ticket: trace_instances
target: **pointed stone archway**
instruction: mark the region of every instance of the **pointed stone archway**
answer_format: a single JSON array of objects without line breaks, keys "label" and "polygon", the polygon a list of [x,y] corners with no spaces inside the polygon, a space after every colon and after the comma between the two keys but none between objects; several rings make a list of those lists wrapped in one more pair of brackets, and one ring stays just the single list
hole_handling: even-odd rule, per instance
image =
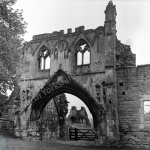
[{"label": "pointed stone archway", "polygon": [[76,96],[82,100],[86,105],[89,109],[93,117],[94,123],[94,130],[102,133],[99,133],[106,136],[106,115],[105,110],[101,105],[96,102],[88,91],[70,75],[65,72],[61,69],[59,69],[49,80],[46,84],[39,92],[34,98],[32,102],[31,112],[30,119],[34,121],[39,119],[40,118],[43,111],[48,102],[56,96],[63,93],[68,93]]},{"label": "pointed stone archway", "polygon": [[[46,106],[54,97],[63,93],[69,93],[75,95],[83,101],[89,109],[93,117],[95,130],[100,138],[100,136],[106,137],[105,141],[113,143],[119,140],[118,105],[116,65],[118,65],[118,61],[116,61],[116,9],[112,2],[109,2],[105,12],[105,20],[104,27],[100,26],[98,28],[90,30],[84,30],[84,26],[77,27],[73,33],[69,28],[67,35],[62,31],[39,35],[35,35],[31,41],[26,43],[23,49],[23,55],[18,68],[18,84],[20,88],[20,111],[19,116],[21,121],[17,124],[20,128],[19,132],[24,139],[29,136],[27,134],[30,127],[35,131],[39,125],[43,110],[47,110]],[[45,57],[50,56],[50,61],[43,60],[43,52]],[[46,65],[46,61],[49,63],[49,67],[40,67]],[[27,125],[30,120],[34,120],[31,125]],[[42,49],[44,45],[47,49],[46,51]],[[83,58],[89,58],[88,61]],[[74,76],[69,75],[74,73]],[[40,59],[38,59],[40,55]]]}]

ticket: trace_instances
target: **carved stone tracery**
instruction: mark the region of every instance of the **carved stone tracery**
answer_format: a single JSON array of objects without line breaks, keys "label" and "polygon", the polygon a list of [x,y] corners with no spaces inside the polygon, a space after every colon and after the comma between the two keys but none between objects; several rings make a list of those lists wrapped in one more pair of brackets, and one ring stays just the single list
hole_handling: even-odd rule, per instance
[{"label": "carved stone tracery", "polygon": [[58,50],[59,49],[55,48],[54,53],[54,59],[56,59],[57,61],[58,57]]},{"label": "carved stone tracery", "polygon": [[64,52],[64,59],[67,59],[69,54],[69,50],[68,46],[64,40],[61,40],[58,45],[58,48],[60,52]]},{"label": "carved stone tracery", "polygon": [[101,89],[101,87],[98,83],[95,85],[97,97],[98,102],[100,102]]},{"label": "carved stone tracery", "polygon": [[58,48],[60,52],[61,52],[65,50],[66,44],[64,41],[65,40],[61,40],[58,45]]},{"label": "carved stone tracery", "polygon": [[75,74],[80,75],[82,75],[86,73],[90,73],[90,66],[88,65],[85,65],[81,66],[76,66],[75,70]]}]

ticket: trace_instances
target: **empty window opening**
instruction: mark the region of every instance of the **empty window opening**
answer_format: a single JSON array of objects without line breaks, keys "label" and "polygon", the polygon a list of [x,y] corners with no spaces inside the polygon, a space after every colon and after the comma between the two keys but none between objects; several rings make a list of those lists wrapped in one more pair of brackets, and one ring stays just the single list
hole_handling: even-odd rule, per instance
[{"label": "empty window opening", "polygon": [[125,95],[125,92],[123,90],[122,95]]},{"label": "empty window opening", "polygon": [[45,60],[45,69],[50,69],[50,56],[48,56]]},{"label": "empty window opening", "polygon": [[144,124],[146,129],[150,129],[150,101],[144,101]]},{"label": "empty window opening", "polygon": [[77,49],[77,65],[83,65],[90,64],[90,49],[89,45],[85,40],[82,39],[78,42],[77,46],[76,51]]},{"label": "empty window opening", "polygon": [[89,51],[85,51],[85,53],[83,55],[83,64],[90,64],[90,52]]},{"label": "empty window opening", "polygon": [[82,53],[80,52],[77,53],[77,59],[78,57],[77,61],[78,59],[77,64],[78,65],[82,65]]},{"label": "empty window opening", "polygon": [[123,85],[122,81],[121,83],[119,83],[120,86],[124,86]]},{"label": "empty window opening", "polygon": [[39,59],[38,57],[39,65],[39,69],[42,70],[50,69],[50,54],[48,48],[44,46],[42,46],[40,50]]}]

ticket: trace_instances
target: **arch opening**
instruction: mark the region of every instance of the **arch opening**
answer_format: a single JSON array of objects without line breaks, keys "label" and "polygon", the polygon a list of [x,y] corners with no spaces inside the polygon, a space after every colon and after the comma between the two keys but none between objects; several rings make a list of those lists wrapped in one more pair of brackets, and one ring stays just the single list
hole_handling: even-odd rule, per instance
[{"label": "arch opening", "polygon": [[40,101],[34,104],[32,109],[35,110],[35,114],[37,115],[37,119],[39,119],[40,118],[43,111],[48,102],[52,99],[58,95],[60,95],[64,93],[67,93],[73,95],[77,97],[82,101],[83,101],[88,108],[90,112],[92,115],[95,114],[96,110],[99,108],[94,100],[90,97],[87,96],[89,96],[85,91],[79,90],[78,91],[78,87],[75,87],[70,85],[71,83],[69,85],[65,85],[55,91],[54,91],[49,95],[47,95],[43,98],[38,100]]},{"label": "arch opening", "polygon": [[[105,111],[103,107],[95,101],[88,91],[72,78],[65,72],[61,69],[59,69],[50,79],[33,100],[31,111],[30,119],[31,121],[35,121],[40,119],[45,108],[48,103],[53,99],[55,100],[55,96],[56,97],[65,93],[71,94],[77,97],[82,101],[83,101],[88,108],[93,118],[93,122],[94,130],[97,132],[99,129],[101,122],[103,121],[105,125]],[[64,125],[64,116],[68,115],[67,114],[65,111],[65,113],[61,113],[64,111],[58,113],[58,118],[62,118],[62,121],[61,119],[57,120],[59,121],[59,125],[60,127]],[[85,122],[86,121],[82,118],[79,118],[81,119],[77,121]],[[62,107],[64,108],[63,104],[62,102]],[[74,120],[75,120],[75,118],[71,118]],[[65,107],[67,106],[66,104]]]},{"label": "arch opening", "polygon": [[[47,138],[49,139],[52,135],[53,137],[52,132],[56,135],[61,139],[64,138],[65,134],[64,127],[70,128],[85,129],[93,129],[93,122],[91,122],[93,119],[92,115],[91,115],[89,110],[85,104],[78,98],[77,97],[67,93],[62,93],[64,94],[60,94],[51,99],[49,99],[49,101],[44,108],[39,119],[35,121],[35,122],[34,126],[44,135],[42,140],[46,139]],[[30,127],[34,124],[30,121],[28,128],[32,128]],[[73,101],[76,101],[76,103],[73,103]],[[72,100],[69,99],[71,98]],[[67,105],[69,104],[70,106]],[[90,114],[90,118],[89,116]]]}]

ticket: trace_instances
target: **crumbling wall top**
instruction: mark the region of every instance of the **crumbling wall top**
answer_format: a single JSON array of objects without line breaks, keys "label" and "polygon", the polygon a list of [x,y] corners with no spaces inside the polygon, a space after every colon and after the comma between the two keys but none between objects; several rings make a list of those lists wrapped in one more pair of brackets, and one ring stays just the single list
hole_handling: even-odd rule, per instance
[{"label": "crumbling wall top", "polygon": [[[87,33],[93,32],[95,30],[91,29],[85,30],[85,27],[84,26],[80,26],[76,28],[75,29],[75,33],[74,31],[73,33],[71,28],[67,29],[67,33],[65,35],[64,30],[56,31],[55,31],[52,33],[47,33],[36,35],[33,36],[32,40],[37,40],[41,39],[50,38],[57,37],[62,35],[69,36],[70,34],[74,35],[72,34],[77,34],[81,32],[82,34],[82,32]],[[102,25],[101,28],[104,28]],[[97,29],[96,27],[95,31]]]}]

